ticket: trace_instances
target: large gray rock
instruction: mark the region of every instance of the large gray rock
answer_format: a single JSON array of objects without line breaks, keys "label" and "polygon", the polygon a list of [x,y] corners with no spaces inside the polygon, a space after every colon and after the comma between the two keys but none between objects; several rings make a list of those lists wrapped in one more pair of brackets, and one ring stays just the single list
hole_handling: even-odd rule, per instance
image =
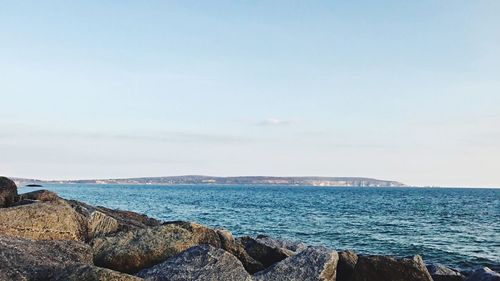
[{"label": "large gray rock", "polygon": [[140,281],[144,279],[138,277],[122,273],[115,271],[109,269],[101,268],[91,265],[83,265],[78,265],[68,266],[59,270],[55,272],[50,280],[53,281]]},{"label": "large gray rock", "polygon": [[85,241],[85,228],[83,218],[77,213],[65,202],[62,200],[53,202],[41,202],[13,207],[0,209],[0,234],[2,234],[39,240],[72,240]]},{"label": "large gray rock", "polygon": [[263,270],[264,266],[259,262],[252,258],[246,251],[242,244],[236,241],[230,232],[224,229],[217,229],[216,231],[219,236],[221,243],[221,247],[225,250],[232,254],[239,259],[242,263],[245,269],[251,274]]},{"label": "large gray rock", "polygon": [[484,267],[473,272],[464,280],[467,281],[500,281],[500,274],[494,271],[493,271],[487,267]]},{"label": "large gray rock", "polygon": [[17,187],[15,183],[11,180],[5,177],[0,177],[0,208],[8,207],[12,205],[13,205],[16,200],[17,196]]},{"label": "large gray rock", "polygon": [[433,281],[420,256],[415,256],[412,258],[407,258],[397,259],[392,257],[382,256],[359,256],[352,277],[352,281]]},{"label": "large gray rock", "polygon": [[129,211],[117,210],[110,209],[98,206],[96,207],[74,200],[67,200],[74,210],[76,211],[85,219],[87,228],[86,239],[87,241],[91,241],[95,237],[111,235],[121,231],[127,231],[140,228],[145,228],[153,226],[159,226],[161,222],[152,218],[150,218],[144,215]]},{"label": "large gray rock", "polygon": [[43,280],[50,280],[53,273],[62,268],[70,265],[79,264],[92,264],[92,252],[89,246],[80,242],[74,241],[48,241],[46,240],[40,241],[6,236],[0,235],[0,280],[28,280],[32,281]]},{"label": "large gray rock", "polygon": [[296,254],[306,249],[308,247],[305,243],[293,241],[277,239],[271,237],[266,235],[258,235],[255,240],[270,247],[276,248],[280,248],[284,250],[289,252],[290,255]]},{"label": "large gray rock", "polygon": [[434,264],[430,264],[426,266],[429,273],[434,281],[462,281],[466,278],[459,271],[449,268],[441,264],[436,263]]},{"label": "large gray rock", "polygon": [[293,255],[293,252],[283,248],[271,246],[266,243],[247,236],[236,239],[238,240],[236,241],[244,246],[246,252],[255,260],[259,262],[266,268],[277,262],[281,261],[290,256]]},{"label": "large gray rock", "polygon": [[204,244],[209,244],[214,246],[220,248],[221,244],[218,234],[213,230],[195,223],[175,222],[153,227],[133,229],[128,231],[122,231],[113,236],[100,237],[96,237],[91,243],[94,253],[94,263],[99,266],[127,273],[135,273],[144,268],[150,267],[167,259],[193,246]]},{"label": "large gray rock", "polygon": [[151,281],[181,281],[192,280],[215,281],[252,281],[251,277],[245,270],[241,262],[235,257],[229,253],[221,249],[216,248],[209,245],[202,245],[193,247],[173,257],[162,263],[140,272],[137,275]]},{"label": "large gray rock", "polygon": [[287,258],[275,264],[263,271],[257,273],[253,276],[255,281],[332,281],[336,280],[336,272],[338,260],[338,255],[336,251],[330,250],[324,247],[308,247],[307,249],[296,255]]},{"label": "large gray rock", "polygon": [[352,251],[341,251],[343,252],[339,252],[339,259],[337,267],[337,281],[350,281],[352,275],[354,271],[355,266],[357,262],[358,258],[357,254]]}]

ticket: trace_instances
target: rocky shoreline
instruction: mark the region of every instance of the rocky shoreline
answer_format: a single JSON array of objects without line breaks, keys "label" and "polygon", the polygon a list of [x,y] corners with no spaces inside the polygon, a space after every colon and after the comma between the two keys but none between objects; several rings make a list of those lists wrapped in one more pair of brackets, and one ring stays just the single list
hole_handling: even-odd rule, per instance
[{"label": "rocky shoreline", "polygon": [[500,280],[500,274],[485,267],[466,273],[436,264],[425,264],[420,256],[401,258],[382,256],[359,255],[351,251],[337,251],[323,247],[307,245],[303,243],[278,240],[262,235],[255,237],[234,237],[226,229],[213,229],[191,222],[162,222],[138,213],[88,205],[82,202],[60,198],[57,194],[44,190],[18,194],[16,184],[8,178],[0,177],[0,280],[105,280],[175,280],[266,281],[277,280],[402,281],[481,281]]}]

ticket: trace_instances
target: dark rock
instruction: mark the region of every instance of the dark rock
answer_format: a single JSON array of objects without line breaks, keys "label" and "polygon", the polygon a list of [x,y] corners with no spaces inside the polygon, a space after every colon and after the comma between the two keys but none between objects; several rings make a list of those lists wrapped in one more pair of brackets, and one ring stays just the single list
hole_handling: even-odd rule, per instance
[{"label": "dark rock", "polygon": [[434,281],[461,281],[465,279],[465,276],[464,276],[458,271],[447,267],[441,264],[435,263],[437,264],[430,264],[426,266],[429,273]]},{"label": "dark rock", "polygon": [[257,241],[271,247],[285,249],[283,250],[289,251],[291,255],[296,254],[306,249],[307,245],[301,242],[290,241],[288,240],[275,239],[269,236],[265,235],[258,235],[256,238]]},{"label": "dark rock", "polygon": [[39,241],[28,239],[12,237],[0,235],[0,280],[50,280],[50,278],[55,271],[66,266],[76,264],[92,264],[92,253],[89,246],[80,242],[74,241]]},{"label": "dark rock", "polygon": [[17,201],[11,206],[13,207],[18,206],[27,205],[39,202],[40,201],[28,199],[23,199],[18,201]]},{"label": "dark rock", "polygon": [[221,243],[221,247],[225,250],[232,254],[239,259],[242,263],[245,269],[251,274],[263,270],[264,266],[259,262],[252,258],[245,250],[242,244],[236,241],[230,232],[226,230],[222,229],[215,230],[219,236]]},{"label": "dark rock", "polygon": [[465,280],[466,281],[500,281],[500,274],[494,271],[493,271],[487,267],[486,267],[473,271]]},{"label": "dark rock", "polygon": [[424,264],[420,256],[415,256],[412,258],[407,258],[397,259],[392,257],[382,256],[359,256],[352,277],[352,281],[432,281],[431,277]]},{"label": "dark rock", "polygon": [[36,190],[38,191],[34,191],[22,194],[19,195],[19,199],[22,200],[26,199],[31,200],[45,201],[50,202],[60,200],[60,198],[56,193],[46,190]]},{"label": "dark rock", "polygon": [[275,263],[279,262],[294,254],[291,251],[281,248],[272,247],[264,243],[250,237],[246,236],[245,237],[241,237],[235,240],[243,245],[247,253],[255,260],[259,262],[266,268],[270,266]]},{"label": "dark rock", "polygon": [[263,271],[257,273],[253,276],[255,281],[332,281],[336,280],[336,271],[338,260],[338,256],[337,252],[328,249],[324,247],[308,247],[308,248],[296,255],[287,258],[282,261],[275,264]]},{"label": "dark rock", "polygon": [[16,200],[17,196],[17,187],[15,183],[11,180],[5,177],[0,177],[0,208],[8,207],[12,205],[13,205]]},{"label": "dark rock", "polygon": [[358,259],[358,257],[356,253],[352,251],[341,251],[343,252],[339,252],[339,259],[337,267],[337,281],[348,281],[350,280],[356,264]]},{"label": "dark rock", "polygon": [[162,263],[140,272],[137,275],[151,281],[179,281],[192,280],[215,281],[252,281],[251,276],[245,270],[241,262],[235,257],[229,253],[221,249],[216,248],[209,245],[202,245],[193,247],[173,257]]},{"label": "dark rock", "polygon": [[53,277],[49,280],[54,281],[140,281],[144,279],[138,277],[122,273],[115,271],[109,269],[101,268],[91,265],[73,265],[61,269],[55,272]]},{"label": "dark rock", "polygon": [[197,224],[176,222],[154,227],[134,229],[127,231],[122,231],[113,236],[97,237],[91,242],[94,252],[94,263],[99,266],[127,273],[135,273],[144,268],[150,267],[167,259],[193,246],[201,244],[210,244],[219,248],[221,244],[217,233],[213,230]]},{"label": "dark rock", "polygon": [[42,185],[40,184],[26,184],[26,187],[42,187]]},{"label": "dark rock", "polygon": [[85,241],[85,231],[84,222],[81,216],[72,209],[68,204],[61,200],[56,202],[39,202],[26,205],[0,209],[0,234],[40,240],[72,240]]}]

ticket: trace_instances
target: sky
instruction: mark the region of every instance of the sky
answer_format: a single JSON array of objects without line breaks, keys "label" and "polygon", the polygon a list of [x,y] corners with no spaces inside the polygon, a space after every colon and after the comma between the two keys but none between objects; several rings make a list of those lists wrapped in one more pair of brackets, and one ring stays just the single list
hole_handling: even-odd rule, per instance
[{"label": "sky", "polygon": [[500,187],[500,28],[500,1],[423,0],[418,1],[161,1],[94,0],[76,1],[0,1],[0,175],[46,179],[112,178],[196,174],[220,176],[253,175],[298,176],[358,176],[400,181],[412,185]]}]

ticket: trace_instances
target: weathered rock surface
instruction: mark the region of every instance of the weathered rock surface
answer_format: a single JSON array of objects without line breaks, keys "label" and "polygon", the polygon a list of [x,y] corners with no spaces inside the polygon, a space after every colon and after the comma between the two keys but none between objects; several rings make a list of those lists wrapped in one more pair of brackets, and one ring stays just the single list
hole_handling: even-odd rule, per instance
[{"label": "weathered rock surface", "polygon": [[305,243],[293,241],[277,239],[275,239],[269,236],[265,235],[258,235],[256,238],[257,241],[270,247],[285,249],[283,250],[289,251],[290,255],[296,254],[306,249],[307,249],[307,245]]},{"label": "weathered rock surface", "polygon": [[242,244],[236,241],[230,232],[226,230],[220,229],[215,230],[219,236],[221,243],[221,247],[225,250],[232,254],[240,260],[247,271],[252,274],[259,271],[263,270],[264,266],[259,262],[252,258],[245,250]]},{"label": "weathered rock surface", "polygon": [[146,279],[146,280],[159,281],[167,280],[172,281],[199,280],[210,281],[252,281],[251,277],[245,270],[241,262],[234,256],[224,250],[207,245],[203,245],[190,248],[162,263],[140,272],[137,275]]},{"label": "weathered rock surface", "polygon": [[17,187],[15,183],[11,180],[5,177],[0,177],[0,208],[8,207],[12,205],[15,201],[17,196]]},{"label": "weathered rock surface", "polygon": [[84,219],[85,217],[87,232],[86,237],[88,242],[95,237],[109,235],[121,231],[126,231],[139,228],[146,228],[152,226],[157,226],[161,224],[160,221],[150,218],[145,215],[139,214],[134,212],[118,210],[114,210],[99,206],[95,207],[75,200],[66,200]]},{"label": "weathered rock surface", "polygon": [[56,202],[41,202],[13,207],[0,209],[0,234],[3,234],[39,240],[72,240],[85,241],[85,230],[81,216],[74,211],[68,204],[63,201]]},{"label": "weathered rock surface", "polygon": [[290,256],[294,254],[290,251],[282,248],[273,247],[266,244],[250,237],[247,236],[243,237],[239,237],[236,241],[240,243],[244,246],[246,252],[255,260],[259,262],[266,268],[277,262],[281,261]]},{"label": "weathered rock surface", "polygon": [[263,271],[256,273],[253,277],[255,281],[332,281],[336,280],[336,271],[338,260],[338,253],[323,247],[308,247],[307,249],[296,255],[287,258],[282,261],[275,264]]},{"label": "weathered rock surface", "polygon": [[484,267],[473,272],[464,280],[467,281],[500,281],[500,274],[494,271],[493,271],[487,267]]},{"label": "weathered rock surface", "polygon": [[49,202],[60,200],[60,198],[56,193],[46,190],[36,190],[38,191],[34,191],[22,194],[19,195],[19,200],[36,200],[40,201]]},{"label": "weathered rock surface", "polygon": [[0,235],[0,280],[50,280],[54,272],[63,267],[74,264],[92,264],[92,254],[91,249],[88,245],[75,241],[48,241],[44,240],[40,241],[28,239]]},{"label": "weathered rock surface", "polygon": [[53,281],[140,281],[144,279],[138,277],[122,273],[115,271],[109,269],[101,268],[91,265],[74,265],[66,267],[55,272],[50,280]]},{"label": "weathered rock surface", "polygon": [[420,256],[416,256],[412,258],[397,259],[392,257],[382,256],[359,256],[352,277],[352,281],[432,281],[431,277],[424,264]]},{"label": "weathered rock surface", "polygon": [[434,281],[461,281],[465,279],[465,275],[464,277],[460,272],[447,267],[441,264],[430,264],[426,266],[429,273]]},{"label": "weathered rock surface", "polygon": [[127,273],[134,273],[142,269],[152,266],[193,246],[201,244],[210,244],[216,247],[221,246],[217,233],[213,230],[197,224],[191,223],[177,222],[153,227],[136,229],[119,232],[115,236],[99,237],[95,238],[91,243],[94,251],[94,261],[96,265]]},{"label": "weathered rock surface", "polygon": [[357,254],[352,251],[341,251],[343,252],[339,252],[339,259],[337,267],[337,281],[350,281],[352,275],[354,271],[355,266],[357,262],[358,258]]}]

